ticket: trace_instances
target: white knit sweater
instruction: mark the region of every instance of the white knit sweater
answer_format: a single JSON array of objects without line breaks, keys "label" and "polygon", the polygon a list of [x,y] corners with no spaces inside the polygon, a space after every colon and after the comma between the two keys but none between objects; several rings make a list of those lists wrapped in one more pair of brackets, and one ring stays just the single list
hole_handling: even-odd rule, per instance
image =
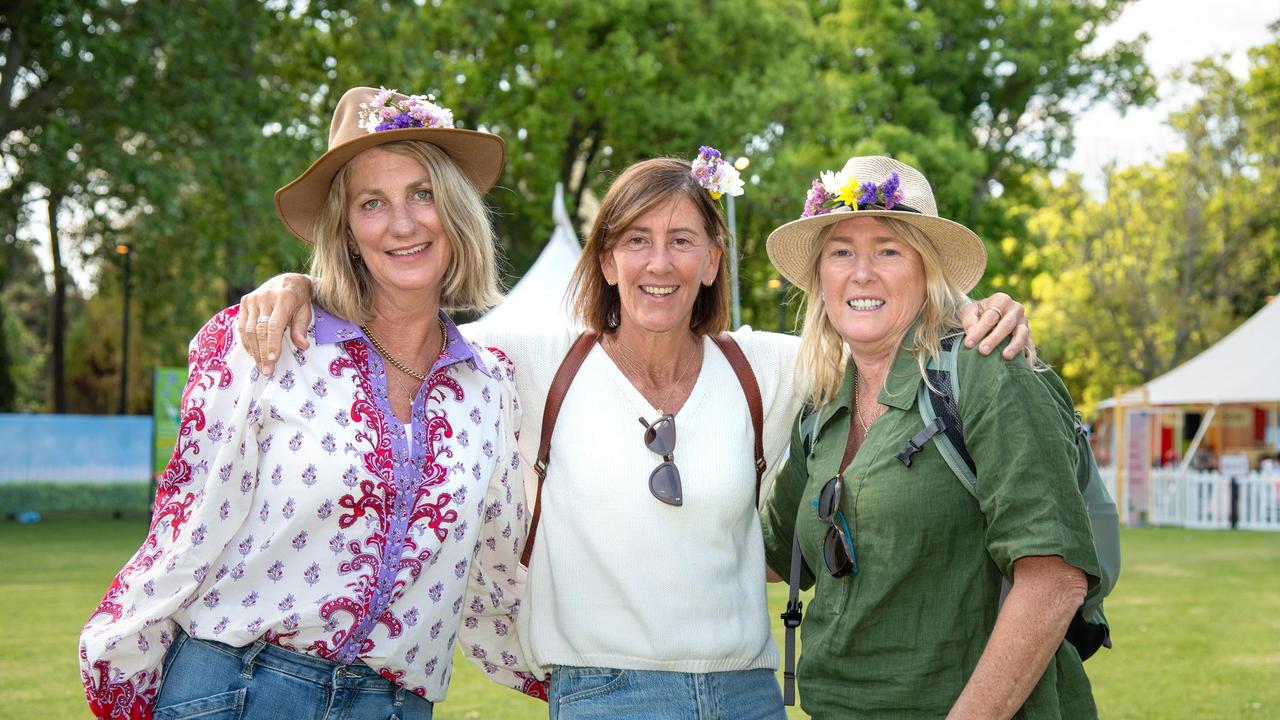
[{"label": "white knit sweater", "polygon": [[[754,499],[753,430],[745,397],[728,361],[707,338],[701,372],[687,402],[676,416],[677,439],[674,458],[682,477],[684,505],[668,507],[649,494],[648,475],[662,459],[644,445],[640,416],[651,422],[659,416],[598,345],[587,356],[565,398],[554,433],[540,525],[530,566],[528,592],[517,620],[525,657],[543,668],[559,665],[693,672],[710,672],[777,667],[778,651],[772,639],[766,601],[762,537]],[[530,500],[537,484],[533,471],[546,397],[551,381],[577,333],[566,330],[554,335],[497,332],[480,325],[464,327],[470,337],[503,350],[514,363],[523,412],[519,443]],[[792,387],[797,338],[743,328],[733,333],[753,369],[761,390],[765,420],[764,450],[768,468],[760,498],[765,498],[786,447],[800,401]]]}]

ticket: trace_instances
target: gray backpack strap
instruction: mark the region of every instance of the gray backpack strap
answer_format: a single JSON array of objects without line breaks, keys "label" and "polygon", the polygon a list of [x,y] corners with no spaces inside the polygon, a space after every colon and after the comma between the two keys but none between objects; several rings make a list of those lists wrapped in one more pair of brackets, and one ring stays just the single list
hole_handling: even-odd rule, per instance
[{"label": "gray backpack strap", "polygon": [[795,696],[796,628],[801,624],[802,614],[802,603],[798,597],[801,579],[802,559],[797,528],[793,533],[792,556],[789,578],[789,592],[786,610],[781,615],[785,629],[785,650],[783,694],[784,705],[795,706]]},{"label": "gray backpack strap", "polygon": [[[789,589],[788,600],[785,610],[781,615],[785,629],[784,672],[783,694],[785,706],[794,706],[795,698],[796,628],[801,624],[803,613],[803,604],[798,598],[802,572],[803,558],[801,553],[797,527],[793,532],[792,552],[789,576]],[[798,417],[798,427],[806,457],[812,452],[812,445],[819,415],[812,406],[805,404]]]},{"label": "gray backpack strap", "polygon": [[958,410],[958,399],[960,392],[959,375],[957,371],[958,356],[960,348],[959,335],[943,338],[943,351],[937,361],[931,359],[926,368],[930,383],[934,385],[938,392],[932,392],[926,383],[921,382],[917,396],[917,406],[926,427],[939,427],[939,432],[932,438],[941,455],[968,492],[976,499],[976,472],[972,462],[963,446],[963,431]]}]

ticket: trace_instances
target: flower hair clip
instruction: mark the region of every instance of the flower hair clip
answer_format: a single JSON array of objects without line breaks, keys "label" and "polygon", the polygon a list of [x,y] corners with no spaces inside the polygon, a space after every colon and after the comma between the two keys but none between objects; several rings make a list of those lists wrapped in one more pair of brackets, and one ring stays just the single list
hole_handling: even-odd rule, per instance
[{"label": "flower hair clip", "polygon": [[852,210],[880,209],[891,210],[898,206],[900,210],[912,210],[900,205],[903,198],[898,172],[893,172],[882,182],[859,182],[851,173],[843,170],[839,172],[824,172],[815,180],[807,194],[804,210],[801,217],[810,217],[829,213],[841,207],[846,207]]},{"label": "flower hair clip", "polygon": [[737,169],[732,165],[723,159],[719,151],[709,146],[701,146],[698,155],[692,162],[691,173],[700,186],[707,190],[714,200],[719,200],[723,194],[736,197],[744,194],[744,184]]},{"label": "flower hair clip", "polygon": [[397,90],[381,87],[370,103],[361,103],[359,126],[369,133],[410,128],[443,128],[450,129],[454,127],[452,111],[435,103],[432,95],[412,95],[400,100],[393,99]]}]

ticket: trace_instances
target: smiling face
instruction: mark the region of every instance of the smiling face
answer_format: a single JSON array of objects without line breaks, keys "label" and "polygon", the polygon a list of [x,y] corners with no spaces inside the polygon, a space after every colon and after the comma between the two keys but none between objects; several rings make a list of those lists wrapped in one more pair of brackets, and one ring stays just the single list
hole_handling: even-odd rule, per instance
[{"label": "smiling face", "polygon": [[414,301],[424,297],[432,304],[438,304],[444,275],[450,260],[451,248],[435,204],[429,172],[414,158],[373,147],[354,158],[346,182],[347,205],[345,209],[354,250],[358,252],[372,279],[374,300]]},{"label": "smiling face", "polygon": [[918,316],[926,299],[926,279],[920,254],[894,233],[891,227],[880,218],[866,217],[845,220],[835,225],[822,247],[818,263],[818,274],[827,315],[838,334],[857,352],[887,352],[895,350],[902,338]]},{"label": "smiling face", "polygon": [[614,244],[599,257],[600,267],[607,281],[618,288],[621,306],[619,327],[656,333],[689,330],[695,301],[702,286],[711,283],[716,277],[721,255],[720,247],[708,236],[702,215],[688,199],[678,194],[641,215],[618,235]]}]

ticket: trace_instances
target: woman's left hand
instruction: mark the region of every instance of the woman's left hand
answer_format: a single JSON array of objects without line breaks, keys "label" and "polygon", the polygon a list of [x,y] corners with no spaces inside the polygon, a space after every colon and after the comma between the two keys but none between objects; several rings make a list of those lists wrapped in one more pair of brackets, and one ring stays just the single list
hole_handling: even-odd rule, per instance
[{"label": "woman's left hand", "polygon": [[1026,319],[1024,306],[1001,291],[982,300],[972,302],[961,309],[961,320],[965,335],[965,347],[974,347],[977,343],[980,354],[987,355],[1004,339],[1009,338],[1009,343],[1002,354],[1005,359],[1010,360],[1026,349],[1034,347]]}]

